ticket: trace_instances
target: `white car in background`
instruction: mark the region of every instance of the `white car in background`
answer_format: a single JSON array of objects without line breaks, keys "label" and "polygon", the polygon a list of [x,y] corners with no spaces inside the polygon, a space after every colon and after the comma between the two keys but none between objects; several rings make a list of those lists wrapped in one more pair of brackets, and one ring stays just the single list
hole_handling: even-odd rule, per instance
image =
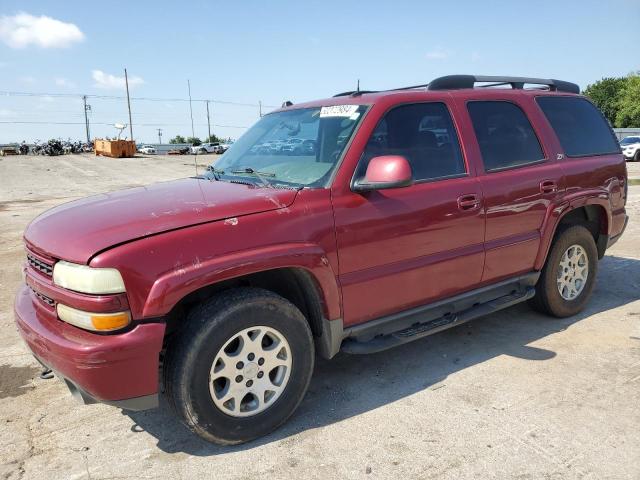
[{"label": "white car in background", "polygon": [[232,143],[221,143],[219,146],[219,153],[221,154],[226,152],[232,145]]},{"label": "white car in background", "polygon": [[139,150],[140,153],[147,154],[156,154],[157,152],[155,148],[153,146],[149,145],[143,145]]},{"label": "white car in background", "polygon": [[630,136],[623,138],[620,142],[620,146],[625,160],[632,160],[637,162],[640,161],[640,136]]},{"label": "white car in background", "polygon": [[206,142],[208,143],[203,143],[197,146],[194,145],[190,147],[190,153],[195,154],[217,153],[216,151],[220,144],[218,143],[214,143]]}]

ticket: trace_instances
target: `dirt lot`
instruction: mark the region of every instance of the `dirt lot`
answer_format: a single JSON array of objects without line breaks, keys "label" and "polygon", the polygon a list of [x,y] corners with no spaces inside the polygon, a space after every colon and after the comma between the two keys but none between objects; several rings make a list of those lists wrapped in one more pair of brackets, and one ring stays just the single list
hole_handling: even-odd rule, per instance
[{"label": "dirt lot", "polygon": [[[74,401],[61,381],[39,379],[37,365],[20,339],[13,323],[12,300],[21,280],[20,267],[24,257],[20,235],[29,221],[43,210],[80,196],[193,175],[193,157],[159,157],[113,160],[86,155],[54,158],[5,157],[0,159],[0,397],[0,474],[4,479],[231,478],[525,478],[640,479],[640,186],[630,186],[630,225],[624,237],[602,261],[595,293],[587,311],[574,318],[562,320],[544,318],[522,305],[397,349],[369,356],[340,355],[331,362],[319,361],[308,395],[292,420],[271,436],[244,446],[222,449],[199,440],[168,415],[167,408],[132,414],[105,405],[81,406]],[[640,177],[640,164],[629,164],[630,176]]]}]

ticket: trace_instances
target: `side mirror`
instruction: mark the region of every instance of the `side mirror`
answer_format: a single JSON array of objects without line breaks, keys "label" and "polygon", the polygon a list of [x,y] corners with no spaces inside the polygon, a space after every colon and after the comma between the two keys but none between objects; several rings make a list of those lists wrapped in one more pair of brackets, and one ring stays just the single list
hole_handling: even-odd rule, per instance
[{"label": "side mirror", "polygon": [[405,157],[396,155],[386,155],[372,158],[369,162],[364,178],[356,181],[353,186],[353,191],[360,192],[375,190],[405,187],[409,186],[413,183],[411,167],[409,163]]}]

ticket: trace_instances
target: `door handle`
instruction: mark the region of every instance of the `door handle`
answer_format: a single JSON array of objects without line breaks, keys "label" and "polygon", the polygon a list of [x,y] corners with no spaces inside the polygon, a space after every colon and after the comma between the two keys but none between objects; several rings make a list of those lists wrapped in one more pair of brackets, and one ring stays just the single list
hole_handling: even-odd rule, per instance
[{"label": "door handle", "polygon": [[460,196],[457,200],[458,208],[463,211],[475,210],[480,207],[480,200],[478,195],[474,194],[467,194]]},{"label": "door handle", "polygon": [[543,193],[552,193],[557,191],[558,187],[556,182],[552,180],[545,180],[541,182],[540,183],[540,192]]}]

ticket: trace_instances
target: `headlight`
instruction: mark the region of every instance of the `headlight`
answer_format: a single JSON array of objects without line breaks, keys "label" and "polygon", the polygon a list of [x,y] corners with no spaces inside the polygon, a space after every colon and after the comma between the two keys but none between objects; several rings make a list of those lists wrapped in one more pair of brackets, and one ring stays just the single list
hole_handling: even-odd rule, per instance
[{"label": "headlight", "polygon": [[54,265],[53,274],[53,281],[58,286],[82,293],[93,294],[112,294],[125,292],[125,286],[121,274],[117,269],[111,268],[93,268],[88,266],[75,264],[63,261],[59,261]]},{"label": "headlight", "polygon": [[112,331],[120,329],[126,326],[130,323],[131,319],[130,315],[128,311],[113,313],[92,313],[79,310],[70,307],[63,304],[57,304],[57,313],[59,318],[63,321],[83,329],[94,331]]}]

